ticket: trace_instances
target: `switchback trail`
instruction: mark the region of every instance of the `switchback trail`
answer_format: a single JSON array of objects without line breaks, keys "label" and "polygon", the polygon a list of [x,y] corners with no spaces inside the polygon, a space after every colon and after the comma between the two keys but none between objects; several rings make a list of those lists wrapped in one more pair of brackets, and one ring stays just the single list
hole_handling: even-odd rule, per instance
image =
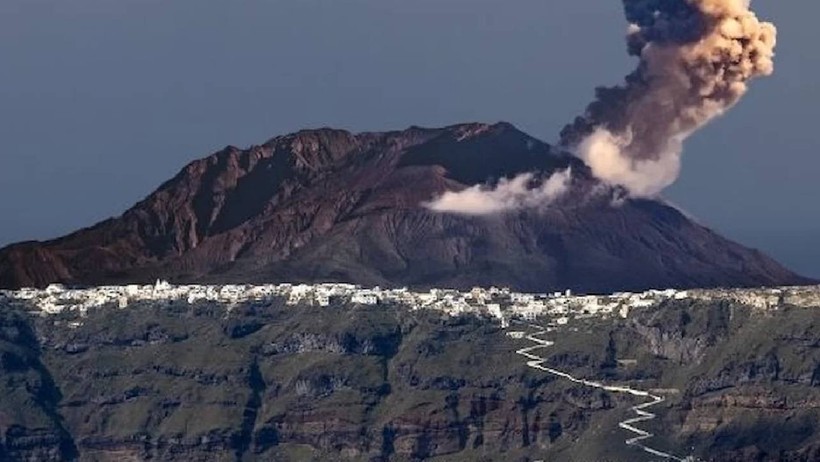
[{"label": "switchback trail", "polygon": [[527,366],[565,379],[578,384],[615,393],[620,393],[650,399],[646,402],[630,408],[638,416],[620,422],[619,427],[637,435],[624,441],[627,445],[639,448],[645,452],[666,460],[681,462],[690,462],[692,458],[681,458],[672,454],[653,448],[645,444],[646,440],[652,438],[654,434],[633,425],[643,422],[647,422],[655,419],[656,415],[646,410],[665,401],[663,397],[641,390],[637,390],[629,387],[608,385],[598,382],[577,378],[565,372],[550,368],[544,365],[547,359],[531,352],[553,346],[555,342],[540,338],[549,332],[548,328],[537,326],[530,326],[539,330],[537,332],[527,335],[526,339],[535,343],[536,345],[520,349],[516,353],[529,359]]}]

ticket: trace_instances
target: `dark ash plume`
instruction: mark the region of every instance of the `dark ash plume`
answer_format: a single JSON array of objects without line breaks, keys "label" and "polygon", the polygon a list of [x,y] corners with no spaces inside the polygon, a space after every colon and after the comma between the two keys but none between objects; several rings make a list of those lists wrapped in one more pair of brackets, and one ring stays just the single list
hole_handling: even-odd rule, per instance
[{"label": "dark ash plume", "polygon": [[630,24],[627,39],[629,53],[640,58],[638,67],[620,86],[596,89],[596,101],[589,105],[585,113],[562,131],[562,143],[587,162],[596,176],[607,182],[623,186],[635,196],[654,195],[676,180],[679,172],[682,144],[686,137],[736,104],[747,90],[747,82],[754,78],[772,74],[776,29],[771,23],[761,22],[749,8],[749,0],[624,0],[624,11]]}]

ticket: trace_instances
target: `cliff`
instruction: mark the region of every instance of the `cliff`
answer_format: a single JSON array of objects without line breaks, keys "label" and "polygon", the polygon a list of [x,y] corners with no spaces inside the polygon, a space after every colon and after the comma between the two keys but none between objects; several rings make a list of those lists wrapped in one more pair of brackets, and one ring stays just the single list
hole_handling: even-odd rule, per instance
[{"label": "cliff", "polygon": [[[106,307],[41,316],[24,307],[0,305],[0,459],[13,461],[274,460],[404,461],[579,460],[648,461],[652,458],[623,442],[632,435],[617,426],[641,399],[588,388],[528,367],[516,350],[532,344],[506,333],[530,328],[518,324],[505,331],[492,321],[472,316],[450,318],[433,311],[412,311],[400,306],[334,305],[330,307],[285,306],[282,300],[234,305],[172,301],[141,302],[125,309]],[[771,310],[755,309],[727,301],[668,300],[660,306],[633,310],[627,318],[580,317],[548,334],[555,344],[541,353],[549,366],[586,379],[656,391],[668,399],[653,409],[658,419],[637,425],[655,434],[651,444],[673,453],[717,461],[813,461],[820,457],[820,331],[816,310],[784,306]]]}]

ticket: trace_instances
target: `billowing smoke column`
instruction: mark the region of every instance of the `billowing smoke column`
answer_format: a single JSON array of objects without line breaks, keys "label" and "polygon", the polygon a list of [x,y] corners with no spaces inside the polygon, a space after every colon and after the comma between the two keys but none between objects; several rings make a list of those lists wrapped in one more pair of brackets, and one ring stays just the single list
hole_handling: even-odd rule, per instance
[{"label": "billowing smoke column", "polygon": [[[578,118],[561,132],[562,144],[586,162],[596,177],[607,183],[624,187],[632,197],[654,196],[677,179],[684,139],[736,104],[745,93],[750,79],[772,74],[776,29],[771,23],[761,22],[751,10],[749,0],[623,0],[626,17],[630,24],[627,39],[629,53],[640,58],[639,65],[620,86],[596,89],[596,101],[589,105],[584,116]],[[450,192],[424,205],[439,212],[481,215],[516,209],[550,205],[569,189],[571,174],[568,170],[556,173],[540,187],[530,187],[534,174],[528,173],[501,182],[493,188],[477,186],[458,192]]]},{"label": "billowing smoke column", "polygon": [[746,91],[749,79],[772,74],[776,31],[772,24],[760,21],[750,9],[749,0],[624,0],[625,13],[630,24],[627,37],[629,53],[640,58],[638,68],[626,78],[622,86],[597,89],[595,101],[587,107],[586,114],[561,131],[562,143],[571,149],[589,165],[595,176],[609,183],[624,186],[632,196],[652,196],[671,184],[678,176],[683,142],[686,137],[736,104]]}]

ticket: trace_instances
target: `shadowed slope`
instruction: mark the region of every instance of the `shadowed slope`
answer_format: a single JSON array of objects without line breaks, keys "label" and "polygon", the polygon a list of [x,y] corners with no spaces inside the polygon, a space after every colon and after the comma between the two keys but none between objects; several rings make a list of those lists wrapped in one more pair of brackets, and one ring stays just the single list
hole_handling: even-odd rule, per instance
[{"label": "shadowed slope", "polygon": [[[366,284],[425,286],[505,285],[522,290],[553,290],[606,291],[652,287],[735,286],[803,283],[807,282],[756,251],[750,250],[724,239],[662,203],[643,200],[612,206],[608,194],[600,194],[584,165],[503,122],[495,125],[467,124],[438,129],[411,128],[400,132],[354,134],[332,129],[310,130],[276,138],[245,150],[229,147],[185,167],[179,174],[121,216],[54,241],[15,244],[0,251],[0,287],[42,286],[52,282],[83,284],[146,282],[163,277],[176,282],[253,282],[341,280]],[[433,213],[419,205],[445,191],[533,170],[548,173],[572,166],[575,180],[569,194],[548,209],[522,211],[486,217],[466,217]]]}]

